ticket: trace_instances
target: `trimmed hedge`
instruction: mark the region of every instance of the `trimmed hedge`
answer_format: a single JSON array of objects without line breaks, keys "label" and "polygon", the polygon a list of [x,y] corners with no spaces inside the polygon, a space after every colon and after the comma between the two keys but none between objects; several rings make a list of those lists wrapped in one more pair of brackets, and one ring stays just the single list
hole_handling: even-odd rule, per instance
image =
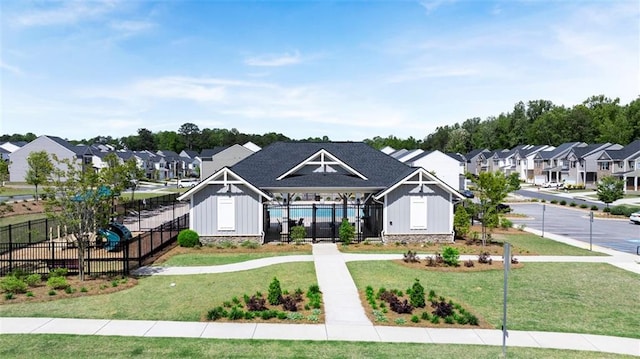
[{"label": "trimmed hedge", "polygon": [[199,237],[198,233],[194,231],[189,229],[185,229],[180,232],[177,240],[178,244],[182,247],[195,247],[196,245],[200,245]]}]

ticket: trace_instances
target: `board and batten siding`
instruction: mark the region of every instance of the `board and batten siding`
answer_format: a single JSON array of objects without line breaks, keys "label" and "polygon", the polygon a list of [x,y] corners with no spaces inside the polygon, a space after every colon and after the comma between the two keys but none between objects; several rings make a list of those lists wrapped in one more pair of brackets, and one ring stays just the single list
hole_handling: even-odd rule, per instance
[{"label": "board and batten siding", "polygon": [[[192,197],[191,217],[191,229],[195,230],[201,236],[219,236],[260,235],[260,225],[262,213],[261,196],[244,185],[229,185],[228,191],[221,185],[208,185]],[[234,214],[220,214],[226,219],[233,217],[234,222],[232,227],[227,223],[218,223],[218,207],[220,203],[227,210],[234,207]],[[218,201],[219,197],[230,197],[234,199],[228,201]],[[220,227],[228,229],[219,229]]]},{"label": "board and batten siding", "polygon": [[[453,215],[450,199],[450,193],[435,185],[424,186],[423,193],[419,193],[419,187],[415,185],[402,185],[386,195],[386,212],[385,233],[390,234],[448,234],[452,232],[451,223],[451,218]],[[412,201],[411,197],[416,197],[414,196],[426,198],[426,229],[411,229],[411,213]],[[414,206],[420,206],[419,201],[414,201]]]},{"label": "board and batten siding", "polygon": [[52,155],[56,155],[59,160],[68,159],[72,161],[77,159],[76,153],[45,136],[41,136],[19,149],[13,152],[10,156],[9,170],[11,182],[25,182],[26,175],[29,169],[28,163],[27,159],[32,152],[36,152],[43,151],[47,152],[52,163],[56,166],[56,162],[52,159]]}]

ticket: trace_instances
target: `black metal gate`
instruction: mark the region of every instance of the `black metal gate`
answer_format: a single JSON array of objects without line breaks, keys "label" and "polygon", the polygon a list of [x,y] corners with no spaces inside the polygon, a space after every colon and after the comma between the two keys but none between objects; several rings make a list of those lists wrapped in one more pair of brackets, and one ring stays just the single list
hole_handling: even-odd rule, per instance
[{"label": "black metal gate", "polygon": [[265,204],[264,208],[265,228],[265,242],[271,242],[276,241],[291,242],[291,228],[301,225],[306,230],[305,239],[313,241],[339,241],[339,227],[344,217],[354,227],[356,235],[354,240],[359,242],[368,238],[373,239],[379,239],[382,228],[382,205],[370,205],[350,204],[344,207],[342,203],[314,203],[310,204],[293,204],[289,205]]}]

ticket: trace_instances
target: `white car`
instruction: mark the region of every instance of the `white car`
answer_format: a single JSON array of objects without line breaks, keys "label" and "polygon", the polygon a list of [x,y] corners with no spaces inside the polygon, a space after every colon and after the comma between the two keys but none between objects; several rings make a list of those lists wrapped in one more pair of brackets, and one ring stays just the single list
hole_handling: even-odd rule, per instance
[{"label": "white car", "polygon": [[636,224],[640,224],[640,212],[635,212],[630,215],[629,219],[631,222],[632,223]]},{"label": "white car", "polygon": [[178,188],[191,187],[192,187],[196,186],[199,181],[197,179],[191,178],[187,178],[183,179],[179,179],[177,184]]},{"label": "white car", "polygon": [[542,187],[547,188],[557,188],[561,185],[560,184],[554,181],[550,182],[546,182],[542,184]]}]

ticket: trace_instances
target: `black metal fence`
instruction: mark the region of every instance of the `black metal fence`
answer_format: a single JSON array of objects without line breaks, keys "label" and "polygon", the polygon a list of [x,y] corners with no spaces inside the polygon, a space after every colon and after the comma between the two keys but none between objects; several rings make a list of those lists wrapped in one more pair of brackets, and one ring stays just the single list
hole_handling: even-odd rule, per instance
[{"label": "black metal fence", "polygon": [[[154,228],[139,234],[127,241],[118,242],[116,246],[107,246],[98,239],[91,241],[85,254],[84,268],[86,275],[128,275],[132,270],[148,263],[161,251],[176,241],[179,231],[188,228],[189,219],[188,213]],[[16,242],[9,236],[7,241],[0,242],[0,275],[6,275],[14,271],[18,270],[28,273],[36,273],[47,275],[53,268],[67,268],[71,274],[79,271],[78,249],[67,236],[62,239],[44,240],[28,242],[23,240]]]},{"label": "black metal fence", "polygon": [[339,241],[339,228],[344,217],[354,227],[355,235],[354,241],[359,242],[368,239],[379,239],[382,231],[382,205],[374,204],[349,204],[345,207],[342,203],[314,204],[298,204],[280,205],[268,204],[264,206],[265,229],[265,242],[279,241],[286,242],[291,242],[291,228],[301,226],[305,228],[306,234],[305,238],[314,242],[324,240]]}]

